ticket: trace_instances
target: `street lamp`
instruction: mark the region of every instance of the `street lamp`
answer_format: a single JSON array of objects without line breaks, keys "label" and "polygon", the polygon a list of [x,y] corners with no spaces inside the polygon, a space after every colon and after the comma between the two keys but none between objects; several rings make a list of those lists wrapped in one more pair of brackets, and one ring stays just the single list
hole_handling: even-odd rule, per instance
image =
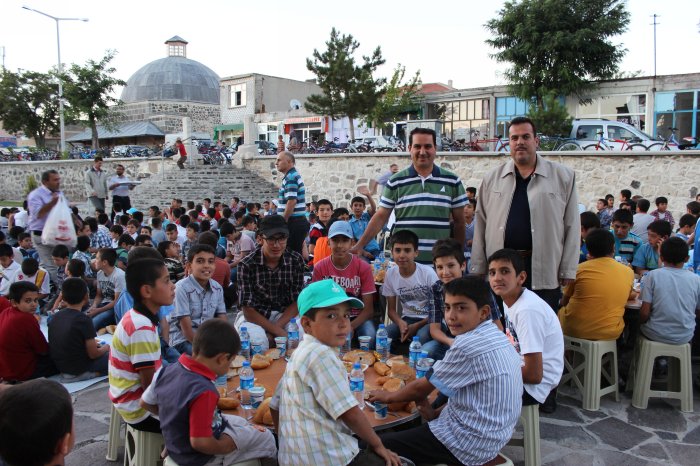
[{"label": "street lamp", "polygon": [[58,71],[59,93],[59,108],[60,130],[60,137],[61,153],[65,152],[66,149],[65,142],[64,107],[63,102],[62,71],[62,65],[60,51],[60,45],[59,22],[62,21],[80,21],[87,22],[88,18],[62,18],[56,17],[35,9],[23,5],[22,8],[42,15],[52,19],[56,22],[57,43],[58,59]]}]

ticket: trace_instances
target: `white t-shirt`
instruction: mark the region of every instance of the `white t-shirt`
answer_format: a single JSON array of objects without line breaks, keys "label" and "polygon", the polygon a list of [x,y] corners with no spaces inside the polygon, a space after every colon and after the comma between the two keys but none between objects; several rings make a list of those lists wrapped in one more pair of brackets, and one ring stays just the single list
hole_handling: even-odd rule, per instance
[{"label": "white t-shirt", "polygon": [[506,334],[519,354],[542,353],[543,369],[542,381],[538,384],[524,384],[525,390],[534,398],[542,404],[552,389],[559,383],[563,370],[564,345],[561,327],[557,316],[548,304],[533,292],[525,288],[519,299],[510,307],[504,303],[506,327]]},{"label": "white t-shirt", "polygon": [[115,266],[113,272],[108,276],[101,270],[97,272],[97,277],[98,285],[102,293],[102,298],[101,302],[104,303],[115,301],[116,293],[122,294],[125,288],[125,272],[121,269]]},{"label": "white t-shirt", "polygon": [[26,228],[28,219],[28,212],[25,210],[20,210],[19,212],[15,213],[14,218],[13,216],[15,226],[19,226],[25,228]]},{"label": "white t-shirt", "polygon": [[19,262],[13,260],[8,267],[4,267],[0,265],[0,296],[6,296],[8,293],[10,284],[13,283],[13,279],[17,272],[21,271],[21,267]]},{"label": "white t-shirt", "polygon": [[22,271],[20,267],[16,272],[12,279],[10,280],[10,284],[15,283],[21,281],[27,281],[35,284],[39,289],[39,293],[47,295],[50,293],[50,277],[47,271],[40,267],[38,271],[32,276],[25,275]]},{"label": "white t-shirt", "polygon": [[433,305],[432,294],[432,286],[438,279],[434,270],[429,266],[422,264],[416,263],[416,271],[408,278],[401,276],[398,267],[391,267],[387,271],[382,289],[382,295],[388,297],[398,297],[402,307],[402,318],[424,319],[429,317],[429,312]]}]

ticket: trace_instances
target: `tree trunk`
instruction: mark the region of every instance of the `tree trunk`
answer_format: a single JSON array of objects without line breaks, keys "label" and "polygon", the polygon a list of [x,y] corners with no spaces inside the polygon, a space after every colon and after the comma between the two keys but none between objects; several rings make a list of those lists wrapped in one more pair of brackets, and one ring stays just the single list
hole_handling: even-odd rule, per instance
[{"label": "tree trunk", "polygon": [[354,123],[354,119],[353,117],[348,115],[349,122],[350,140],[355,140]]},{"label": "tree trunk", "polygon": [[89,119],[91,129],[92,139],[92,149],[99,149],[99,144],[96,120],[93,115]]},{"label": "tree trunk", "polygon": [[34,141],[35,139],[35,144],[37,148],[44,148],[45,146],[45,134],[43,133],[38,133],[34,135],[33,134]]}]

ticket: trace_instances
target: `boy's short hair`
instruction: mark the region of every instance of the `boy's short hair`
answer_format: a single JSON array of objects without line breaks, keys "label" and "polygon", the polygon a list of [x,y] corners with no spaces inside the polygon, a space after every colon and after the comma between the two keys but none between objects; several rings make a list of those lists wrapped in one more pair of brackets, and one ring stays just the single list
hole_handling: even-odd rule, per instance
[{"label": "boy's short hair", "polygon": [[222,237],[226,237],[226,236],[234,233],[235,231],[235,227],[229,222],[223,222],[219,228],[219,232]]},{"label": "boy's short hair", "polygon": [[418,248],[419,238],[413,231],[407,230],[401,230],[391,235],[390,240],[390,248],[393,249],[396,244],[412,244],[414,248],[417,252]]},{"label": "boy's short hair", "polygon": [[61,244],[54,246],[51,253],[52,257],[65,258],[69,256],[70,252],[67,246],[63,245],[64,244]]},{"label": "boy's short hair", "polygon": [[169,223],[166,227],[165,230],[166,232],[177,231],[177,225],[173,223]]},{"label": "boy's short hair", "polygon": [[109,218],[106,213],[100,213],[97,217],[97,222],[102,225],[108,224]]},{"label": "boy's short hair", "polygon": [[592,257],[597,258],[609,256],[614,252],[615,242],[613,234],[608,230],[600,228],[593,228],[586,237],[585,242],[588,252]]},{"label": "boy's short hair", "polygon": [[12,247],[8,244],[0,244],[0,257],[9,257],[14,258],[14,252]]},{"label": "boy's short hair", "polygon": [[233,213],[230,207],[224,207],[221,212],[222,217],[225,218],[230,218]]},{"label": "boy's short hair", "polygon": [[479,309],[486,305],[491,306],[491,297],[488,284],[481,278],[474,276],[469,276],[467,277],[459,278],[443,285],[445,293],[454,296],[463,296],[473,301]]},{"label": "boy's short hair", "polygon": [[331,217],[338,218],[343,215],[350,215],[350,213],[348,209],[343,207],[339,207],[334,210]]},{"label": "boy's short hair", "polygon": [[186,229],[188,229],[194,231],[195,233],[199,233],[200,231],[200,227],[197,223],[191,222],[187,225]]},{"label": "boy's short hair", "polygon": [[242,224],[244,226],[248,225],[252,223],[256,223],[254,218],[250,215],[246,215],[243,217]]},{"label": "boy's short hair", "polygon": [[190,248],[188,252],[187,259],[189,262],[193,262],[194,257],[198,254],[203,252],[208,253],[215,255],[215,249],[210,246],[211,245],[198,243],[194,245]]},{"label": "boy's short hair", "polygon": [[141,222],[135,219],[132,219],[127,222],[127,225],[133,226],[137,228],[137,229],[141,227]]},{"label": "boy's short hair", "polygon": [[97,252],[101,260],[106,261],[112,268],[115,264],[117,259],[117,254],[115,249],[111,248],[100,248]]},{"label": "boy's short hair", "polygon": [[119,224],[125,227],[127,226],[131,218],[130,217],[128,214],[121,214],[123,215],[119,216]]},{"label": "boy's short hair", "polygon": [[585,211],[580,214],[580,221],[581,227],[585,229],[585,230],[589,230],[593,228],[600,228],[601,224],[600,225],[600,220],[596,214],[588,211]]},{"label": "boy's short hair", "polygon": [[[205,219],[202,219],[200,223],[200,232],[206,232],[210,231],[211,227],[211,223],[209,220]],[[192,225],[194,224],[190,224],[190,226]]]},{"label": "boy's short hair", "polygon": [[152,238],[150,235],[144,234],[139,234],[134,240],[134,245],[137,246],[143,245],[146,241],[151,241],[152,243]]},{"label": "boy's short hair", "polygon": [[90,229],[91,232],[93,233],[97,232],[98,228],[98,226],[97,219],[93,217],[87,217],[84,219],[84,223],[88,225]]},{"label": "boy's short hair", "polygon": [[675,265],[684,263],[688,257],[689,249],[688,244],[683,239],[676,237],[670,237],[661,244],[660,251],[660,255],[664,262]]},{"label": "boy's short hair", "polygon": [[118,224],[114,224],[110,229],[110,233],[114,233],[120,236],[124,233],[124,227]]},{"label": "boy's short hair", "polygon": [[39,263],[35,258],[27,257],[22,261],[21,265],[21,269],[24,274],[30,276],[36,274],[39,269]]},{"label": "boy's short hair", "polygon": [[157,229],[161,228],[162,224],[162,219],[159,217],[153,217],[151,220],[151,225],[153,229]]},{"label": "boy's short hair", "polygon": [[671,225],[668,221],[664,220],[657,220],[652,222],[647,226],[647,230],[655,233],[663,237],[670,237],[672,233],[672,229]]},{"label": "boy's short hair", "polygon": [[668,200],[667,198],[663,196],[660,196],[655,199],[655,203],[657,207],[661,204],[664,203],[664,204],[668,204]]},{"label": "boy's short hair", "polygon": [[626,223],[633,226],[633,214],[631,211],[624,209],[617,209],[613,214],[612,218],[612,222]]},{"label": "boy's short hair", "polygon": [[637,206],[638,210],[644,213],[647,213],[650,207],[650,201],[647,199],[639,199],[637,202]]},{"label": "boy's short hair", "polygon": [[695,216],[700,216],[700,202],[696,201],[690,201],[686,206],[686,207],[691,214]]},{"label": "boy's short hair", "polygon": [[71,277],[64,280],[64,281],[61,287],[62,298],[67,304],[74,305],[81,304],[88,293],[87,284],[80,278],[74,277],[76,278]]},{"label": "boy's short hair", "polygon": [[144,228],[145,229],[149,232],[149,236],[152,232],[152,227],[148,225],[141,225],[140,230],[141,232]]},{"label": "boy's short hair", "polygon": [[679,227],[685,227],[687,226],[692,227],[696,225],[697,221],[697,219],[694,215],[690,214],[685,214],[680,217],[679,222]]},{"label": "boy's short hair", "polygon": [[139,225],[143,223],[144,213],[140,211],[137,211],[132,214],[132,218],[138,222],[139,224]]},{"label": "boy's short hair", "polygon": [[10,238],[12,238],[17,239],[21,233],[22,233],[26,230],[22,227],[18,226],[14,226],[8,230],[8,234]]},{"label": "boy's short hair", "polygon": [[488,258],[487,263],[490,265],[492,261],[502,260],[511,263],[515,271],[516,275],[518,275],[522,272],[525,271],[525,267],[523,259],[519,253],[515,249],[505,248],[495,252]]},{"label": "boy's short hair", "polygon": [[163,261],[163,257],[155,248],[146,246],[137,246],[130,250],[127,256],[127,263],[130,264],[136,261],[143,259],[154,259]]},{"label": "boy's short hair", "polygon": [[209,245],[212,249],[216,250],[218,239],[217,234],[212,231],[206,231],[199,236],[198,240],[199,244]]},{"label": "boy's short hair", "polygon": [[471,198],[466,201],[470,204],[476,209],[478,201],[476,198]]},{"label": "boy's short hair", "polygon": [[119,237],[118,242],[118,246],[121,248],[122,244],[126,244],[128,246],[132,246],[136,243],[135,242],[134,238],[129,234],[128,233],[124,233]]},{"label": "boy's short hair", "polygon": [[86,269],[85,263],[79,259],[72,259],[68,261],[66,267],[66,271],[73,277],[81,277],[85,275]]},{"label": "boy's short hair", "polygon": [[157,250],[162,257],[165,258],[167,249],[173,244],[176,243],[171,241],[165,240],[167,241],[162,241],[158,243]]},{"label": "boy's short hair", "polygon": [[209,319],[200,326],[195,334],[192,347],[193,354],[211,358],[223,353],[235,355],[239,352],[241,347],[240,338],[236,330],[229,322],[218,319]]},{"label": "boy's short hair", "polygon": [[237,210],[233,215],[234,219],[237,220],[241,219],[245,217],[245,214],[243,210]]},{"label": "boy's short hair", "polygon": [[432,249],[433,262],[440,257],[454,257],[461,266],[465,261],[463,249],[459,242],[452,238],[447,238],[436,241]]},{"label": "boy's short hair", "polygon": [[18,281],[10,285],[7,296],[9,300],[16,302],[20,302],[22,298],[26,293],[31,292],[39,292],[39,288],[33,283],[28,281]]},{"label": "boy's short hair", "polygon": [[631,199],[632,194],[630,190],[626,189],[624,189],[620,191],[620,193],[623,197],[627,199]]},{"label": "boy's short hair", "polygon": [[189,216],[189,215],[184,214],[179,217],[180,226],[186,229],[189,224],[191,223],[191,219]]},{"label": "boy's short hair", "polygon": [[112,211],[115,212],[121,212],[122,210],[122,206],[120,202],[118,201],[113,201],[112,207]]},{"label": "boy's short hair", "polygon": [[330,206],[331,210],[333,209],[333,205],[331,201],[327,199],[322,199],[317,201],[316,200],[317,209],[322,205],[326,205]]},{"label": "boy's short hair", "polygon": [[27,232],[26,231],[21,233],[17,236],[18,241],[20,241],[20,242],[28,238],[31,238],[31,235]]},{"label": "boy's short hair", "polygon": [[467,187],[465,191],[474,194],[475,196],[477,192],[477,188],[475,187]]},{"label": "boy's short hair", "polygon": [[9,465],[42,466],[50,463],[58,451],[58,446],[67,434],[72,433],[73,421],[73,410],[71,397],[65,388],[58,382],[42,378],[28,381],[21,384],[9,387],[0,395],[0,439],[0,455]]},{"label": "boy's short hair", "polygon": [[356,203],[361,203],[364,207],[366,204],[366,202],[364,198],[360,196],[356,196],[351,199],[351,203],[350,204],[351,206]]},{"label": "boy's short hair", "polygon": [[140,260],[128,263],[125,275],[126,285],[127,290],[134,299],[135,302],[142,302],[142,298],[140,292],[143,285],[155,286],[156,281],[158,280],[165,265],[163,261],[158,259],[142,259]]}]

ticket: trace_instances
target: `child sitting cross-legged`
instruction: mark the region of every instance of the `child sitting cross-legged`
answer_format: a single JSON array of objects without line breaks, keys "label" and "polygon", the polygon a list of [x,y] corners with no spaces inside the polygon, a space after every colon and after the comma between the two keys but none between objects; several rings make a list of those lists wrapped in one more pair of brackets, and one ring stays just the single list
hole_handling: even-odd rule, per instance
[{"label": "child sitting cross-legged", "polygon": [[[338,357],[336,348],[342,345],[351,328],[350,308],[362,309],[364,303],[356,298],[348,297],[343,289],[330,278],[312,283],[301,292],[298,298],[298,307],[305,336],[291,357],[270,406],[273,419],[279,418],[279,463],[283,465],[346,466],[400,465],[396,454],[386,449],[374,431],[350,390],[345,367]],[[360,451],[353,433],[368,444],[372,450]]]},{"label": "child sitting cross-legged", "polygon": [[86,373],[86,378],[107,374],[110,345],[98,345],[96,338],[96,333],[91,319],[80,311],[89,301],[87,284],[81,278],[68,278],[63,282],[61,290],[62,308],[54,315],[49,325],[49,345],[51,357],[59,371],[64,375],[73,376],[80,376]]},{"label": "child sitting cross-legged", "polygon": [[503,299],[506,334],[523,359],[522,376],[524,384],[523,405],[541,404],[542,412],[551,413],[556,409],[556,387],[562,375],[564,363],[564,345],[562,329],[556,315],[548,304],[533,292],[523,286],[527,276],[521,256],[514,249],[502,249],[492,254],[488,260],[488,271],[489,283],[494,293]]},{"label": "child sitting cross-legged", "polygon": [[[373,391],[368,395],[371,402],[391,403],[415,401],[423,417],[430,422],[408,430],[380,435],[385,446],[416,463],[439,463],[477,465],[488,463],[496,458],[500,450],[510,438],[520,414],[523,389],[520,358],[504,334],[491,321],[491,298],[488,286],[482,278],[467,277],[453,280],[445,284],[445,320],[455,339],[442,360],[436,362],[426,375],[408,384],[397,392]],[[434,410],[426,398],[435,389],[448,396],[448,402]]]},{"label": "child sitting cross-legged", "polygon": [[228,465],[258,458],[275,458],[277,451],[272,433],[264,428],[251,425],[244,419],[237,416],[222,414],[217,407],[219,394],[213,383],[216,378],[228,372],[230,362],[240,349],[240,339],[232,325],[222,320],[215,319],[204,322],[195,334],[191,357],[183,353],[177,363],[164,368],[155,375],[153,381],[141,398],[141,406],[160,417],[162,432],[169,457],[178,465]]}]

